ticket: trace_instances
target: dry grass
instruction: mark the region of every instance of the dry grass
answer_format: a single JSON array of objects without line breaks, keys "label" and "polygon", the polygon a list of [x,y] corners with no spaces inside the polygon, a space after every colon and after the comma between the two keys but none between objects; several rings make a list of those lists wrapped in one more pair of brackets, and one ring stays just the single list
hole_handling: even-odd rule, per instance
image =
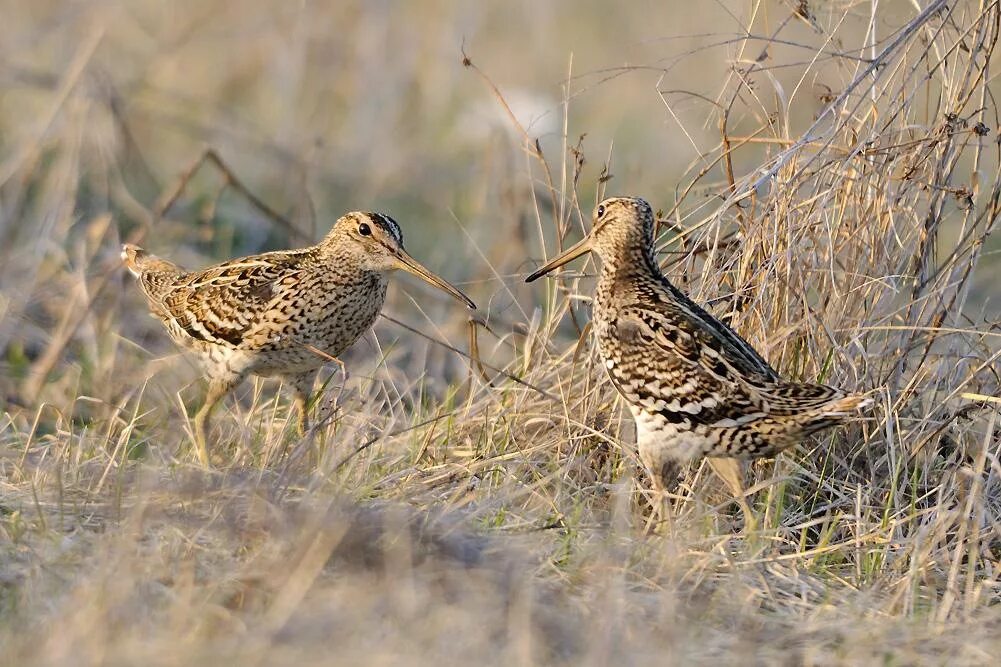
[{"label": "dry grass", "polygon": [[[874,2],[869,3],[757,2],[714,5],[699,18],[679,18],[672,6],[606,16],[601,6],[558,4],[537,15],[510,16],[494,5],[259,7],[218,1],[166,10],[150,3],[5,8],[5,97],[0,100],[0,393],[7,403],[0,424],[0,656],[11,664],[502,663],[987,663],[1000,651],[1001,483],[996,260],[1001,183],[994,70],[1001,6],[985,2]],[[745,517],[705,464],[691,469],[670,525],[649,525],[628,421],[596,360],[586,325],[591,264],[538,288],[520,284],[528,266],[577,237],[605,190],[645,196],[662,209],[663,265],[675,281],[743,332],[784,374],[876,393],[870,417],[748,470],[752,517]],[[483,307],[472,321],[429,292],[397,287],[376,333],[351,352],[316,401],[320,427],[296,439],[286,398],[269,383],[250,384],[215,419],[216,446],[233,464],[211,472],[192,463],[188,410],[202,391],[195,372],[171,347],[116,263],[118,243],[144,237],[151,248],[192,265],[319,235],[328,218],[350,208],[387,208],[401,219],[412,252],[463,286]],[[176,191],[177,175],[205,142],[220,148],[233,174],[203,167]],[[542,35],[550,38],[537,51],[511,47]],[[550,85],[538,99],[511,88]]]}]

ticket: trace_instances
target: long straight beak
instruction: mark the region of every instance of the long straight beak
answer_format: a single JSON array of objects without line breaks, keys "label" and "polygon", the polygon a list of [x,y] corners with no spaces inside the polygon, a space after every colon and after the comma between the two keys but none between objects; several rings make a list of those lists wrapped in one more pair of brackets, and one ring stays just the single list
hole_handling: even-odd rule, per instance
[{"label": "long straight beak", "polygon": [[591,251],[592,241],[590,234],[583,239],[541,267],[526,278],[526,282],[530,283],[542,276]]},{"label": "long straight beak", "polygon": [[462,302],[469,308],[475,310],[477,305],[462,292],[451,284],[422,265],[404,250],[398,247],[394,252],[398,267],[420,278],[435,287],[451,295],[458,300]]}]

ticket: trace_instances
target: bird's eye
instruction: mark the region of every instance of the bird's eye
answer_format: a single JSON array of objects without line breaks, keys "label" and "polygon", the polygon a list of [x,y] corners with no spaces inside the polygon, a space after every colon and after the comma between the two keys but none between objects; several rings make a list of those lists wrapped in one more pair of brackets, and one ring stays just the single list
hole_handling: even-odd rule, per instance
[{"label": "bird's eye", "polygon": [[359,233],[364,236],[368,236],[371,235],[371,230],[370,226],[366,223],[361,223],[358,228]]},{"label": "bird's eye", "polygon": [[597,207],[597,209],[596,213],[598,218],[600,218],[604,215],[605,211],[605,206],[602,204]]}]

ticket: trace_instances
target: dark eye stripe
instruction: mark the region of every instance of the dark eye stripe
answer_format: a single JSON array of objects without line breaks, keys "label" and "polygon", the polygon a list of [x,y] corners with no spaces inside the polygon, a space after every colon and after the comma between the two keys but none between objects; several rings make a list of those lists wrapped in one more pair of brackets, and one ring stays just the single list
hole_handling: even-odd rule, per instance
[{"label": "dark eye stripe", "polygon": [[402,236],[402,232],[398,224],[390,217],[380,213],[373,213],[373,217],[377,218],[395,239],[398,243],[402,244],[403,240]]}]

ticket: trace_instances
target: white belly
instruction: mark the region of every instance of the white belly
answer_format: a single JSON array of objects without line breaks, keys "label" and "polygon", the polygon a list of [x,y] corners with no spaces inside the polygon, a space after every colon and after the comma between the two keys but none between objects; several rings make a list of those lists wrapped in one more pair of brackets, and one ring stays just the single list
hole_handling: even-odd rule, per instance
[{"label": "white belly", "polygon": [[689,430],[686,425],[670,423],[660,415],[648,413],[635,407],[629,406],[636,425],[637,447],[639,455],[644,464],[653,470],[659,470],[665,460],[683,463],[702,455],[714,445],[712,439],[693,430]]}]

